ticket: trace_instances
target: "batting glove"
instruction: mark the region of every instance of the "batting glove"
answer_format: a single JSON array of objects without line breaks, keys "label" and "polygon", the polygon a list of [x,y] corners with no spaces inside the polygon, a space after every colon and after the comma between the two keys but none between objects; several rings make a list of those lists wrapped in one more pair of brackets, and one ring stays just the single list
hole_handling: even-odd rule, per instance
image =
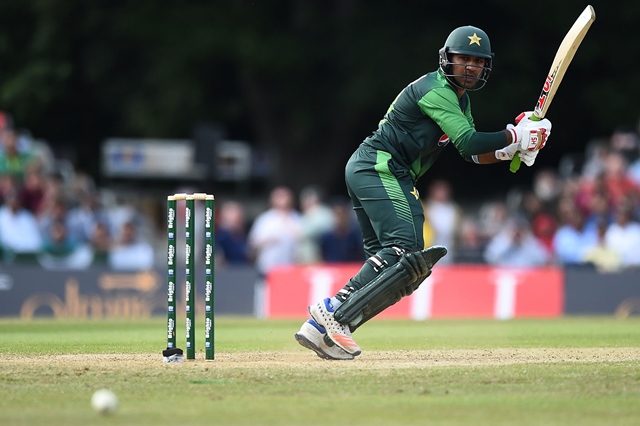
[{"label": "batting glove", "polygon": [[537,121],[531,119],[533,112],[528,111],[522,113],[515,118],[516,126],[511,124],[507,125],[507,130],[511,132],[512,136],[512,141],[520,143],[520,150],[527,151],[535,151],[541,149],[545,146],[547,140],[550,135],[552,126],[548,119],[544,119]]},{"label": "batting glove", "polygon": [[531,122],[531,117],[533,114],[532,110],[520,113],[515,120],[516,125],[510,124],[506,125],[506,129],[511,132],[512,138],[512,143],[518,142],[518,143],[522,141],[523,135],[523,130],[525,125],[529,122]]},{"label": "batting glove", "polygon": [[518,152],[518,156],[519,156],[523,163],[530,167],[533,165],[538,154],[539,150],[534,150],[536,151],[522,151]]},{"label": "batting glove", "polygon": [[501,149],[495,151],[495,155],[496,159],[503,161],[507,161],[512,159],[520,147],[519,143],[515,142]]},{"label": "batting glove", "polygon": [[547,140],[551,133],[551,123],[547,118],[539,121],[529,121],[523,128],[522,135],[522,139],[520,143],[520,149],[523,151],[537,151],[543,148],[546,144]]}]

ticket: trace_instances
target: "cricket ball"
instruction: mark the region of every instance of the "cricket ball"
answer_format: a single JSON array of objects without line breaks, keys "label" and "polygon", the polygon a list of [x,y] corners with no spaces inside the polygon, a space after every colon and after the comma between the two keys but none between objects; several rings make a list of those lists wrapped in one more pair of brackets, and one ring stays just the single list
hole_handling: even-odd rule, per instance
[{"label": "cricket ball", "polygon": [[100,414],[107,415],[113,413],[116,409],[118,404],[118,400],[116,395],[111,391],[107,389],[100,389],[95,392],[92,396],[91,400],[91,404],[94,410]]}]

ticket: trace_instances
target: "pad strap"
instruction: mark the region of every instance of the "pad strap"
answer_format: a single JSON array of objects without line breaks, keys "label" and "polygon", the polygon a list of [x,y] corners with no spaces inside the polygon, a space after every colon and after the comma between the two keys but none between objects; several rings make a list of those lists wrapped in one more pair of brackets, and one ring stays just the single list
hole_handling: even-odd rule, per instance
[{"label": "pad strap", "polygon": [[381,257],[377,254],[375,254],[367,259],[366,262],[367,263],[373,268],[376,273],[379,273],[382,269],[388,265],[388,262]]},{"label": "pad strap", "polygon": [[387,252],[385,256],[389,256],[389,252],[395,255],[396,258],[401,256],[407,251],[397,246],[392,246],[390,251],[388,248],[384,249],[367,259],[366,262],[373,268],[376,273],[380,273],[384,268],[388,266],[389,262],[382,257],[380,253]]}]

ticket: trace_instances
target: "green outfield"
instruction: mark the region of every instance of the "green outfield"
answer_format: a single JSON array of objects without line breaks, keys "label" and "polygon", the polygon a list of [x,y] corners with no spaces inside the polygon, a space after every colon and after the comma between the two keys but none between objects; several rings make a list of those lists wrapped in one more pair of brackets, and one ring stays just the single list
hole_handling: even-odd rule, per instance
[{"label": "green outfield", "polygon": [[[600,317],[504,321],[470,320],[424,322],[376,320],[359,329],[355,336],[364,353],[354,361],[329,362],[321,360],[298,345],[292,337],[299,327],[300,321],[260,321],[251,319],[219,318],[216,324],[216,361],[204,361],[202,328],[198,328],[198,360],[180,364],[162,364],[160,352],[165,341],[165,320],[99,321],[0,320],[0,418],[6,425],[333,425],[640,425],[640,317],[619,319]],[[121,401],[116,414],[100,417],[90,407],[91,393],[100,388],[112,389]],[[178,341],[184,346],[184,322],[178,323]]]}]

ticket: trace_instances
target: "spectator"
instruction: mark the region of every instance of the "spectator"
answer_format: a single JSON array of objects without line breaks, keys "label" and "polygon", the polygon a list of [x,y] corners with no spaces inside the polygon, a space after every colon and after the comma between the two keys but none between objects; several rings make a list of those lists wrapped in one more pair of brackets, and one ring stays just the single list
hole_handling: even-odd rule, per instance
[{"label": "spectator", "polygon": [[628,174],[629,178],[635,182],[639,187],[640,185],[640,145],[636,154],[635,160],[632,161],[629,166],[628,170]]},{"label": "spectator", "polygon": [[622,268],[622,262],[621,257],[618,253],[606,245],[606,233],[609,226],[609,222],[605,220],[600,220],[595,226],[598,237],[598,242],[596,246],[589,249],[585,252],[584,262],[594,266],[598,272],[605,273],[612,273],[619,272]]},{"label": "spectator", "polygon": [[596,229],[603,223],[607,225],[611,224],[614,220],[613,210],[609,202],[607,194],[604,192],[595,192],[589,201],[588,208],[588,212],[586,218],[586,228],[592,229]]},{"label": "spectator", "polygon": [[[135,222],[136,233],[138,236],[147,231],[145,224],[145,217],[141,215],[133,203],[127,201],[120,196],[116,195],[115,199],[108,209],[108,224],[114,235],[125,228],[126,223],[131,222]],[[203,235],[204,221],[195,220],[195,235]],[[181,200],[178,204],[178,211],[181,216],[181,223],[184,223],[185,205],[185,200]],[[203,217],[203,212],[204,208],[202,203],[196,203],[196,208],[195,217]],[[191,191],[188,193],[193,193],[198,191]]]},{"label": "spectator", "polygon": [[432,182],[429,187],[427,197],[424,203],[425,221],[429,223],[433,230],[433,239],[430,245],[441,245],[447,247],[451,256],[446,256],[440,260],[440,264],[451,263],[455,256],[457,233],[461,219],[461,211],[459,207],[452,199],[452,190],[451,185],[447,181],[439,179]]},{"label": "spectator", "polygon": [[0,139],[4,138],[5,133],[9,130],[13,129],[13,117],[8,113],[4,111],[0,111]]},{"label": "spectator", "polygon": [[254,294],[254,315],[259,318],[264,318],[265,289],[264,280],[269,271],[278,266],[292,265],[295,261],[296,247],[302,235],[302,226],[300,214],[294,208],[294,197],[291,189],[280,185],[271,191],[269,200],[270,208],[257,216],[249,232],[248,238],[250,251],[255,261],[260,277],[256,283]]},{"label": "spectator", "polygon": [[6,173],[0,173],[0,205],[5,204],[6,200],[6,194],[11,193],[18,191],[18,183],[13,175]]},{"label": "spectator", "polygon": [[270,196],[270,209],[258,215],[249,233],[249,245],[256,259],[256,265],[261,274],[266,275],[272,268],[282,265],[290,265],[294,263],[296,246],[302,235],[302,223],[300,215],[294,208],[294,201],[293,192],[287,187],[280,186],[272,190]]},{"label": "spectator", "polygon": [[42,238],[38,228],[38,224],[34,215],[23,207],[17,191],[10,191],[5,194],[5,204],[0,207],[0,244],[7,250],[16,254],[27,253],[38,253],[42,248]]},{"label": "spectator", "polygon": [[549,169],[542,169],[535,174],[533,184],[533,192],[538,199],[541,205],[541,210],[545,212],[554,212],[563,187],[561,180],[555,170]]},{"label": "spectator", "polygon": [[560,225],[553,239],[553,246],[557,261],[564,265],[576,265],[584,263],[586,252],[598,245],[598,238],[596,229],[586,227],[584,215],[575,205],[571,200],[564,199],[559,208]]},{"label": "spectator", "polygon": [[64,180],[60,173],[51,173],[45,177],[44,186],[44,197],[42,209],[42,213],[43,213],[50,209],[56,201],[61,198],[66,199],[66,194]]},{"label": "spectator", "polygon": [[640,186],[640,158],[637,159],[637,160],[632,163],[629,167],[628,173],[629,177],[636,185]]},{"label": "spectator", "polygon": [[607,140],[605,139],[597,139],[589,142],[585,151],[585,161],[582,168],[581,177],[588,181],[593,179],[605,172],[605,165],[606,159],[611,149]]},{"label": "spectator", "polygon": [[223,264],[240,265],[248,263],[248,247],[246,226],[245,209],[241,203],[233,201],[225,201],[220,210],[218,216],[218,228],[215,234],[216,261]]},{"label": "spectator", "polygon": [[557,230],[557,221],[552,215],[542,214],[535,217],[531,224],[531,228],[534,236],[541,242],[551,257],[553,257],[553,239]]},{"label": "spectator", "polygon": [[154,264],[154,253],[151,244],[138,238],[136,224],[131,220],[124,222],[120,231],[119,238],[109,254],[108,263],[111,268],[115,270],[142,271],[151,269]]},{"label": "spectator", "polygon": [[43,249],[38,259],[41,265],[48,269],[83,269],[89,266],[92,261],[92,253],[88,246],[81,244],[71,239],[68,235],[65,222],[58,220],[51,224],[49,230],[49,234],[44,236],[44,240]]},{"label": "spectator", "polygon": [[524,194],[522,202],[523,209],[527,219],[532,226],[532,231],[535,237],[543,243],[549,254],[553,254],[553,238],[557,229],[557,222],[555,216],[546,211],[545,210],[539,197],[533,192],[528,192]]},{"label": "spectator", "polygon": [[491,201],[483,204],[479,210],[479,227],[482,233],[482,238],[488,241],[493,237],[502,230],[509,219],[509,211],[505,202],[503,201]]},{"label": "spectator", "polygon": [[628,203],[621,203],[616,210],[615,218],[615,222],[610,225],[605,234],[605,243],[608,248],[616,252],[621,258],[623,268],[635,268],[640,267],[640,224],[633,219],[633,211],[631,207]]},{"label": "spectator", "polygon": [[21,195],[24,207],[37,217],[43,212],[45,205],[45,179],[38,167],[28,167],[25,172]]},{"label": "spectator", "polygon": [[575,201],[576,203],[579,198],[581,189],[584,183],[584,179],[574,176],[570,176],[563,179],[561,183],[561,188],[559,196],[552,208],[549,212],[556,214],[561,199],[570,199]]},{"label": "spectator", "polygon": [[590,201],[594,194],[599,192],[607,195],[610,205],[617,206],[624,197],[640,197],[640,187],[629,177],[627,161],[623,155],[615,151],[609,153],[606,159],[605,166],[605,172],[592,180],[587,180],[582,183],[578,196],[579,206],[583,211],[587,211]]},{"label": "spectator", "polygon": [[636,185],[634,181],[629,178],[628,171],[628,162],[625,156],[620,153],[612,153],[607,158],[605,180],[610,197],[610,200],[613,206],[617,206],[621,203],[623,199],[628,198],[637,199],[640,195],[640,186]]},{"label": "spectator", "polygon": [[627,163],[634,162],[638,155],[638,150],[640,147],[640,142],[637,131],[631,126],[619,126],[614,131],[610,139],[610,144],[612,151],[621,154]]},{"label": "spectator", "polygon": [[13,129],[9,129],[4,132],[3,145],[0,154],[0,174],[10,174],[16,177],[20,183],[22,182],[26,168],[35,160],[35,158],[30,151],[18,150],[18,143],[19,141],[17,132]]},{"label": "spectator", "polygon": [[71,253],[77,246],[77,242],[69,238],[68,231],[63,220],[55,220],[49,228],[49,233],[43,236],[43,251],[54,256],[65,256]]},{"label": "spectator", "polygon": [[423,232],[424,246],[427,247],[431,247],[435,238],[435,232],[432,226],[427,219],[426,221],[425,219],[423,226]]},{"label": "spectator", "polygon": [[103,223],[109,235],[113,235],[113,231],[108,213],[101,203],[98,194],[92,190],[83,190],[78,193],[78,198],[79,204],[68,212],[68,220],[75,228],[81,242],[90,242],[97,223]]},{"label": "spectator", "polygon": [[89,241],[91,247],[93,251],[93,261],[97,263],[106,264],[108,261],[109,253],[113,246],[113,242],[111,234],[105,223],[97,220],[94,225]]},{"label": "spectator", "polygon": [[483,254],[486,248],[486,242],[483,238],[477,223],[472,218],[464,218],[460,226],[460,230],[458,234],[458,239],[456,243],[456,250],[454,254],[454,263],[461,264],[481,264],[485,263],[484,255]]},{"label": "spectator", "polygon": [[521,218],[515,218],[504,224],[502,229],[489,241],[484,253],[485,260],[492,265],[506,267],[534,267],[543,266],[549,263],[549,256],[543,244],[535,238],[530,229],[529,223],[525,220]]},{"label": "spectator", "polygon": [[351,203],[347,200],[339,198],[332,200],[331,204],[332,214],[335,220],[333,226],[330,230],[323,233],[319,238],[319,243],[323,261],[330,263],[351,262],[362,262],[365,258],[363,246],[362,235],[358,226],[353,212]]},{"label": "spectator", "polygon": [[68,236],[74,243],[85,242],[82,225],[79,221],[77,217],[73,217],[68,214],[68,203],[66,199],[59,197],[40,215],[39,220],[40,230],[42,235],[51,235],[51,228],[55,222],[62,221],[65,225]]},{"label": "spectator", "polygon": [[297,248],[296,259],[298,263],[312,263],[319,262],[322,258],[321,251],[319,245],[319,239],[321,235],[331,230],[334,225],[335,220],[332,209],[325,205],[323,201],[322,191],[318,188],[314,186],[308,186],[301,191],[300,196],[302,236]]}]

